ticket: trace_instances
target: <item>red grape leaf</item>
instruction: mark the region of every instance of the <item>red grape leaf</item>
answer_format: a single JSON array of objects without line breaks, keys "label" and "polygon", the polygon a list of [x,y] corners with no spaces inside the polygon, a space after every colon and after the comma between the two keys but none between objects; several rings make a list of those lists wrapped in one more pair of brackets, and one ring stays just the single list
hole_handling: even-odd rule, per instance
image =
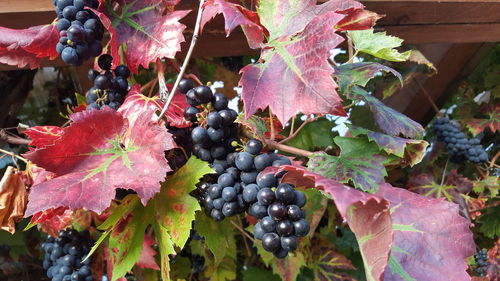
[{"label": "red grape leaf", "polygon": [[395,188],[387,184],[382,184],[376,194],[391,202],[391,215],[394,234],[394,241],[388,267],[385,273],[385,280],[426,280],[430,281],[461,280],[470,280],[470,276],[466,273],[467,265],[465,259],[475,253],[475,247],[472,234],[469,228],[470,222],[458,214],[458,205],[441,200],[424,197],[400,188]]},{"label": "red grape leaf", "polygon": [[392,68],[375,62],[362,62],[358,63],[351,63],[339,65],[335,67],[335,75],[339,84],[341,90],[348,91],[350,86],[354,84],[359,86],[365,87],[368,82],[373,78],[377,76],[382,71],[386,72],[390,72],[398,78],[402,84],[403,80],[401,74]]},{"label": "red grape leaf", "polygon": [[269,42],[262,52],[261,57],[258,63],[245,66],[241,71],[242,75],[239,83],[242,88],[242,97],[244,102],[246,119],[250,117],[259,109],[265,109],[268,105],[283,125],[300,110],[303,114],[318,113],[329,113],[341,115],[346,115],[341,103],[341,99],[336,92],[337,85],[332,78],[333,69],[327,61],[331,50],[344,40],[340,35],[335,34],[333,27],[343,16],[334,12],[330,12],[316,17],[305,27],[304,31],[292,38],[280,38]]},{"label": "red grape leaf", "polygon": [[108,207],[115,194],[115,188],[131,189],[136,191],[144,204],[160,190],[160,181],[164,180],[166,173],[171,170],[164,156],[164,151],[175,147],[172,137],[163,126],[155,124],[151,121],[152,112],[145,110],[132,124],[119,113],[107,107],[105,109],[81,112],[71,115],[72,124],[65,128],[61,137],[55,141],[52,146],[42,148],[26,153],[25,157],[46,170],[55,173],[57,177],[33,186],[30,194],[26,216],[51,208],[66,206],[72,209],[83,208],[99,213]]},{"label": "red grape leaf", "polygon": [[471,119],[466,119],[460,120],[465,123],[470,132],[475,136],[483,131],[488,127],[494,134],[497,130],[500,131],[500,104],[495,105],[490,105],[485,109],[480,112],[484,113],[484,114],[488,115],[489,119],[477,119],[473,118]]},{"label": "red grape leaf", "polygon": [[31,127],[24,132],[31,140],[30,145],[35,147],[40,148],[48,146],[53,145],[56,140],[60,138],[63,132],[62,128],[55,126],[34,126],[36,127]]},{"label": "red grape leaf", "polygon": [[23,218],[24,212],[27,202],[27,192],[23,177],[24,172],[8,166],[0,181],[0,229],[9,232],[13,234],[15,231],[15,223]]},{"label": "red grape leaf", "polygon": [[354,86],[351,93],[349,95],[353,98],[365,101],[368,106],[373,113],[375,121],[381,130],[390,135],[395,136],[402,135],[411,138],[418,138],[424,133],[424,129],[420,124],[401,113],[387,106],[382,102],[358,86]]},{"label": "red grape leaf", "polygon": [[240,5],[225,1],[226,0],[210,0],[205,2],[201,20],[200,31],[202,31],[204,25],[218,14],[222,13],[225,19],[225,29],[227,37],[236,27],[241,25],[241,27],[247,39],[250,48],[258,48],[260,44],[264,39],[264,29],[260,24],[258,14],[245,8]]},{"label": "red grape leaf", "polygon": [[151,246],[156,243],[155,239],[148,235],[145,235],[144,238],[142,250],[140,256],[139,261],[137,261],[136,265],[142,268],[148,268],[156,270],[160,270],[160,268],[156,262],[155,257],[157,253]]},{"label": "red grape leaf", "polygon": [[353,136],[357,136],[361,134],[367,135],[368,139],[375,142],[382,150],[389,154],[392,154],[402,158],[401,163],[403,165],[408,165],[412,166],[420,162],[424,156],[427,146],[430,144],[424,140],[404,139],[406,138],[395,137],[381,133],[377,132],[370,131],[359,127],[351,127],[351,131]]},{"label": "red grape leaf", "polygon": [[[331,12],[335,12],[348,13],[356,9],[360,9],[364,7],[361,3],[353,0],[331,0],[316,6],[317,0],[293,0],[287,1],[261,0],[259,3],[258,12],[262,25],[268,30],[270,35],[269,42],[281,37],[285,37],[293,35],[298,32],[302,31],[316,16]],[[325,23],[330,29],[336,24],[330,25]],[[334,30],[329,31],[333,32]]]},{"label": "red grape leaf", "polygon": [[58,236],[58,232],[63,229],[67,228],[71,223],[73,211],[66,207],[60,207],[56,208],[50,209],[34,214],[30,221],[30,225],[39,224],[44,232],[52,236]]},{"label": "red grape leaf", "polygon": [[367,10],[361,9],[357,9],[353,10],[351,9],[345,12],[347,16],[341,20],[336,26],[335,28],[340,31],[353,30],[363,30],[372,28],[375,25],[376,21],[382,17],[376,13]]},{"label": "red grape leaf", "polygon": [[126,45],[124,56],[127,65],[133,73],[137,73],[139,65],[149,69],[149,63],[154,61],[158,58],[174,58],[175,54],[180,50],[180,43],[185,42],[182,33],[186,27],[178,21],[190,12],[184,10],[176,11],[167,11],[167,7],[168,3],[162,0],[147,0],[143,1],[127,0],[114,3],[120,3],[119,7],[114,10],[105,3],[106,12],[116,32],[116,40],[118,45],[125,43]]},{"label": "red grape leaf", "polygon": [[42,59],[48,57],[52,60],[58,56],[58,54],[55,47],[59,39],[59,32],[53,23],[48,25],[40,25],[21,30],[2,27],[0,27],[0,63],[22,67],[28,66],[33,69],[39,67]]},{"label": "red grape leaf", "polygon": [[305,167],[297,166],[283,166],[279,168],[280,171],[287,170],[288,172],[283,176],[283,181],[299,186],[321,189],[330,195],[340,213],[347,222],[354,233],[358,241],[362,255],[367,276],[367,280],[381,280],[387,265],[392,242],[393,231],[391,225],[391,221],[389,209],[389,203],[383,198],[354,189],[344,185],[334,180],[323,177],[315,173],[307,171]]},{"label": "red grape leaf", "polygon": [[[160,99],[158,95],[156,95],[150,98],[141,94],[139,85],[134,85],[130,90],[122,106],[117,110],[130,120],[136,119],[138,113],[145,110],[151,110],[153,113],[157,110],[162,110],[164,103]],[[184,109],[189,106],[186,101],[185,95],[177,91],[172,100],[167,111],[164,115],[171,126],[181,128],[185,128],[191,126],[191,122],[187,121],[184,117]],[[172,85],[168,84],[167,87],[170,91]]]}]

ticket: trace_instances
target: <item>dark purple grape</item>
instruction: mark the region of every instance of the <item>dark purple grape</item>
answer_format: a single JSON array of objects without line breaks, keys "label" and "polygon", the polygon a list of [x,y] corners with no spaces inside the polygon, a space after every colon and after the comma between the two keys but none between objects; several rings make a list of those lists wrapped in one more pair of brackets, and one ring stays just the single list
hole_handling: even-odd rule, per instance
[{"label": "dark purple grape", "polygon": [[307,235],[310,229],[310,225],[309,224],[305,219],[303,219],[293,222],[293,227],[295,231],[295,235],[299,237],[303,237],[303,236]]},{"label": "dark purple grape", "polygon": [[236,202],[228,202],[223,205],[222,211],[225,216],[228,217],[232,216],[236,214],[238,209],[238,203]]},{"label": "dark purple grape", "polygon": [[223,129],[216,129],[212,127],[209,127],[207,131],[209,138],[214,142],[218,142],[222,141],[223,137],[224,137],[224,133]]},{"label": "dark purple grape", "polygon": [[253,203],[257,201],[258,186],[255,184],[250,184],[246,186],[245,186],[243,190],[243,199],[248,203]]},{"label": "dark purple grape", "polygon": [[279,184],[275,191],[276,199],[286,205],[293,203],[295,199],[295,190],[290,184],[284,183],[280,183],[282,184]]},{"label": "dark purple grape", "polygon": [[71,26],[71,22],[68,20],[64,18],[60,18],[62,19],[59,19],[56,25],[57,29],[60,31],[66,30]]},{"label": "dark purple grape", "polygon": [[208,191],[208,195],[213,199],[220,198],[222,196],[222,192],[223,188],[218,184],[212,184]]},{"label": "dark purple grape", "polygon": [[76,20],[77,20],[83,23],[84,22],[89,19],[89,13],[86,11],[78,11],[76,15]]},{"label": "dark purple grape", "polygon": [[305,205],[307,200],[305,195],[302,191],[296,190],[294,191],[295,195],[294,205],[296,205],[300,208],[301,208]]},{"label": "dark purple grape", "polygon": [[102,54],[98,59],[98,63],[99,67],[103,70],[107,70],[107,71],[111,70],[112,62],[113,62],[113,58],[111,55],[107,54]]},{"label": "dark purple grape", "polygon": [[220,210],[222,209],[225,202],[226,201],[222,198],[218,198],[213,200],[213,204],[214,208]]},{"label": "dark purple grape", "polygon": [[253,167],[253,157],[250,153],[246,152],[239,152],[235,159],[235,164],[237,168],[243,171],[251,171]]},{"label": "dark purple grape", "polygon": [[228,104],[228,100],[226,96],[223,94],[219,93],[215,93],[214,96],[213,107],[214,105],[215,110],[219,111],[227,108]]},{"label": "dark purple grape", "polygon": [[273,255],[277,258],[281,259],[285,258],[288,254],[288,253],[289,252],[284,249],[281,248],[273,252]]},{"label": "dark purple grape", "polygon": [[213,201],[212,197],[208,196],[206,196],[203,200],[204,205],[205,209],[208,209],[206,210],[210,211],[214,208]]},{"label": "dark purple grape", "polygon": [[272,164],[270,156],[267,154],[259,154],[261,155],[257,155],[254,159],[254,164],[257,171],[261,171]]},{"label": "dark purple grape", "polygon": [[267,207],[259,204],[260,203],[253,203],[248,210],[248,212],[250,215],[260,219],[266,216],[267,216]]},{"label": "dark purple grape", "polygon": [[286,206],[279,202],[275,202],[268,206],[268,213],[270,217],[276,220],[280,220],[286,218],[287,212]]},{"label": "dark purple grape", "polygon": [[198,115],[199,111],[196,107],[189,106],[189,107],[185,109],[184,114],[185,119],[190,121],[192,122],[196,122],[197,118],[197,113]]},{"label": "dark purple grape", "polygon": [[269,173],[263,174],[263,172],[261,172],[257,177],[256,183],[257,181],[257,183],[261,188],[268,187],[268,188],[276,186],[277,182],[277,180],[273,173]]},{"label": "dark purple grape", "polygon": [[236,119],[237,115],[236,113],[236,117],[232,111],[234,112],[234,110],[226,109],[219,111],[219,115],[221,116],[223,121],[222,122],[224,126],[228,126],[231,125]]},{"label": "dark purple grape", "polygon": [[222,221],[225,217],[221,210],[217,209],[213,208],[215,209],[212,209],[211,213],[211,217],[216,221]]},{"label": "dark purple grape", "polygon": [[252,139],[248,141],[245,147],[247,152],[254,155],[258,155],[261,151],[263,147],[262,142],[259,142],[261,141],[254,139]]},{"label": "dark purple grape", "polygon": [[254,171],[255,172],[241,172],[240,174],[240,178],[242,182],[246,184],[250,184],[255,183],[258,172]]},{"label": "dark purple grape", "polygon": [[98,29],[100,24],[98,20],[94,19],[88,19],[84,24],[84,28],[87,29],[94,30]]},{"label": "dark purple grape", "polygon": [[111,82],[106,75],[99,75],[95,78],[94,82],[94,86],[99,89],[106,90],[104,89],[109,89],[111,86]]},{"label": "dark purple grape", "polygon": [[202,143],[206,142],[209,138],[209,137],[207,132],[208,131],[201,127],[197,127],[193,129],[191,133],[191,137],[194,143]]},{"label": "dark purple grape", "polygon": [[125,65],[120,65],[115,68],[114,72],[116,76],[121,77],[125,79],[126,79],[130,76],[130,72],[129,68]]},{"label": "dark purple grape", "polygon": [[278,250],[281,246],[281,241],[279,236],[275,233],[267,233],[263,235],[262,240],[262,245],[265,250],[271,252]]},{"label": "dark purple grape", "polygon": [[76,14],[78,11],[74,6],[70,5],[71,6],[67,6],[62,9],[62,14],[64,18],[71,21],[75,20]]},{"label": "dark purple grape", "polygon": [[213,97],[213,94],[211,90],[208,86],[198,86],[194,88],[195,95],[197,100],[198,100],[203,104],[205,104],[211,101]]},{"label": "dark purple grape", "polygon": [[186,94],[186,100],[189,105],[193,106],[197,106],[201,104],[201,102],[196,98],[194,89],[190,89]]},{"label": "dark purple grape", "polygon": [[231,175],[233,178],[235,180],[239,178],[239,170],[237,168],[233,167],[230,167],[226,169],[226,173],[232,174]]},{"label": "dark purple grape", "polygon": [[218,112],[210,112],[207,117],[207,125],[215,129],[219,129],[222,124],[222,118],[219,114]]},{"label": "dark purple grape", "polygon": [[78,54],[77,53],[75,49],[68,46],[69,47],[65,47],[61,53],[61,57],[63,61],[69,64],[75,65],[78,64],[79,60]]},{"label": "dark purple grape", "polygon": [[225,173],[220,176],[219,177],[217,181],[220,186],[222,187],[226,187],[233,186],[234,184],[234,179],[231,174],[227,173]]},{"label": "dark purple grape", "polygon": [[297,249],[298,245],[298,240],[296,236],[288,236],[284,237],[281,237],[281,246],[284,250],[289,251],[293,251]]},{"label": "dark purple grape", "polygon": [[301,219],[305,218],[305,214],[303,210],[302,210],[296,205],[288,205],[286,208],[286,212],[289,219],[293,221],[297,221]]},{"label": "dark purple grape", "polygon": [[[281,220],[283,221],[279,221],[276,225],[276,232],[281,236],[288,236],[293,234],[294,232],[294,224],[288,220]],[[307,232],[306,233],[307,235]]]},{"label": "dark purple grape", "polygon": [[68,39],[76,43],[84,42],[85,40],[85,32],[83,28],[79,26],[71,25],[67,30]]},{"label": "dark purple grape", "polygon": [[222,192],[222,198],[227,202],[234,201],[236,198],[237,194],[234,188],[230,186],[226,187],[225,187]]},{"label": "dark purple grape", "polygon": [[178,89],[181,93],[186,94],[188,91],[194,87],[194,83],[192,79],[181,79],[180,83],[179,81]]},{"label": "dark purple grape", "polygon": [[262,238],[265,233],[262,228],[260,222],[260,220],[256,225],[255,223],[254,230],[254,235],[255,239],[262,240]]},{"label": "dark purple grape", "polygon": [[276,228],[276,223],[274,219],[269,216],[265,216],[267,217],[262,218],[260,222],[261,226],[263,231],[267,233],[271,232],[275,232]]},{"label": "dark purple grape", "polygon": [[269,188],[264,188],[260,189],[257,195],[257,199],[259,203],[259,204],[267,206],[271,204],[275,199],[275,195],[273,191]]}]

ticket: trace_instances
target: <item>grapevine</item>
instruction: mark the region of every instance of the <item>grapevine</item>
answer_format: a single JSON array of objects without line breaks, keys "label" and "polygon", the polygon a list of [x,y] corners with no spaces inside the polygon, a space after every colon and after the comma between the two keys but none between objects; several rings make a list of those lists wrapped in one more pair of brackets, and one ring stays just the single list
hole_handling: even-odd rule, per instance
[{"label": "grapevine", "polygon": [[[386,104],[377,95],[379,88],[389,97],[399,85],[408,86],[401,73],[436,69],[418,50],[402,51],[402,39],[375,30],[379,16],[356,1],[256,1],[202,0],[187,4],[177,1],[53,0],[56,18],[51,23],[22,30],[0,28],[0,63],[36,68],[59,56],[65,65],[56,71],[56,82],[43,85],[51,88],[49,98],[59,119],[26,123],[25,110],[15,118],[27,124],[0,129],[0,139],[18,148],[12,151],[0,147],[0,160],[9,163],[0,183],[0,229],[31,238],[29,255],[40,272],[52,281],[131,280],[388,280],[470,280],[474,275],[494,280],[498,262],[491,257],[500,247],[496,228],[498,204],[498,98],[493,93],[487,102],[467,95],[438,106],[420,82],[414,78],[438,116],[430,124],[419,123]],[[229,36],[239,26],[249,48],[260,51],[260,57],[199,58],[205,46],[197,43],[220,33]],[[489,82],[463,92],[495,92],[499,88]],[[225,18],[224,32],[212,29],[208,23],[215,17]],[[0,259],[19,249],[1,240]],[[75,82],[69,95],[60,80]]]}]

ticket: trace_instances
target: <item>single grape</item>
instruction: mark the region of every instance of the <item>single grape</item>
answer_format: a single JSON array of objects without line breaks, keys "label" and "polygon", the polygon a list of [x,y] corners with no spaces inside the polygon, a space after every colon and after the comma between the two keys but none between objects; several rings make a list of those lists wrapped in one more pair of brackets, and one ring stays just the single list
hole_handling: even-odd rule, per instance
[{"label": "single grape", "polygon": [[287,205],[293,203],[295,199],[295,190],[290,184],[282,183],[280,184],[279,184],[275,191],[276,197],[277,200]]},{"label": "single grape", "polygon": [[60,31],[66,30],[71,26],[71,22],[68,20],[64,18],[62,18],[57,21],[56,28]]},{"label": "single grape", "polygon": [[310,229],[310,225],[309,224],[305,219],[303,219],[293,222],[293,227],[295,231],[295,235],[299,237],[301,237],[306,236]]},{"label": "single grape", "polygon": [[257,201],[258,186],[255,184],[250,184],[246,186],[245,186],[243,190],[243,199],[248,203],[253,203]]},{"label": "single grape", "polygon": [[198,86],[194,88],[195,95],[197,99],[198,100],[203,104],[205,104],[211,101],[213,97],[213,94],[211,90],[208,86]]},{"label": "single grape", "polygon": [[255,223],[254,230],[254,237],[259,240],[262,240],[262,238],[265,233],[262,228],[261,226],[261,222],[259,221],[256,225]]},{"label": "single grape", "polygon": [[228,202],[223,205],[222,211],[224,215],[224,216],[228,217],[232,216],[236,214],[238,209],[238,205],[237,202]]},{"label": "single grape", "polygon": [[222,141],[222,140],[224,136],[224,130],[220,128],[218,129],[212,128],[214,127],[209,127],[207,130],[208,135],[210,139],[214,142],[218,142]]},{"label": "single grape", "polygon": [[65,47],[61,54],[61,57],[63,61],[69,64],[75,65],[78,64],[79,60],[78,54],[77,54],[76,50],[70,47]]},{"label": "single grape", "polygon": [[250,184],[255,183],[258,172],[254,171],[255,172],[241,172],[240,174],[240,178],[242,182],[246,184]]},{"label": "single grape", "polygon": [[214,199],[219,198],[222,196],[222,192],[223,188],[218,184],[212,184],[208,191],[208,195],[212,198]]},{"label": "single grape", "polygon": [[227,126],[231,124],[236,120],[237,114],[235,111],[236,115],[236,116],[231,112],[235,110],[226,109],[224,109],[219,111],[219,115],[221,116],[223,120],[222,122],[224,126]]},{"label": "single grape", "polygon": [[220,210],[222,209],[225,202],[226,201],[222,198],[218,198],[213,200],[213,204],[214,208]]},{"label": "single grape", "polygon": [[228,100],[226,96],[223,94],[219,93],[215,93],[214,96],[213,105],[215,109],[215,110],[219,111],[227,108],[228,104]]},{"label": "single grape", "polygon": [[201,102],[196,98],[194,89],[190,89],[186,94],[186,100],[188,104],[195,107],[201,104]]},{"label": "single grape", "polygon": [[293,221],[297,221],[301,219],[305,218],[305,213],[296,205],[288,205],[286,208],[286,212],[289,219]]},{"label": "single grape", "polygon": [[211,216],[214,220],[218,221],[222,221],[225,217],[221,210],[213,208],[211,212]]},{"label": "single grape", "polygon": [[209,137],[207,132],[208,131],[201,127],[197,127],[193,129],[191,133],[191,137],[194,143],[202,143],[206,141]]},{"label": "single grape", "polygon": [[268,213],[270,217],[276,220],[280,220],[286,218],[287,212],[286,206],[279,202],[275,202],[268,206]]},{"label": "single grape", "polygon": [[220,186],[222,187],[226,187],[233,186],[234,184],[234,178],[229,173],[225,173],[220,176],[219,177],[217,181]]},{"label": "single grape", "polygon": [[281,237],[281,246],[284,250],[289,251],[293,251],[297,249],[298,245],[298,240],[296,236],[288,236],[284,237]]},{"label": "single grape", "polygon": [[106,90],[104,89],[109,89],[111,86],[111,82],[106,75],[99,75],[95,78],[94,82],[94,86],[99,89]]},{"label": "single grape", "polygon": [[215,129],[219,129],[222,124],[222,118],[219,114],[218,112],[210,112],[207,117],[207,125]]},{"label": "single grape", "polygon": [[234,201],[236,198],[237,194],[234,188],[230,186],[226,187],[225,187],[222,192],[222,198],[227,202]]},{"label": "single grape", "polygon": [[276,223],[274,219],[269,216],[265,216],[267,217],[262,218],[260,222],[262,229],[267,233],[271,232],[275,232],[276,228]]},{"label": "single grape", "polygon": [[191,79],[181,79],[180,83],[179,81],[178,89],[181,93],[185,94],[191,89],[194,87],[194,81]]},{"label": "single grape", "polygon": [[[276,225],[276,232],[281,236],[288,236],[294,233],[294,224],[288,220],[281,220],[283,221],[279,221]],[[299,236],[298,234],[297,236]],[[307,232],[306,233],[307,235]]]},{"label": "single grape", "polygon": [[305,205],[307,200],[306,199],[305,195],[302,191],[296,190],[294,191],[295,195],[295,199],[293,204],[301,208]]},{"label": "single grape", "polygon": [[231,175],[235,181],[236,180],[239,178],[239,170],[237,168],[233,167],[230,167],[226,169],[226,173],[232,174]]},{"label": "single grape", "polygon": [[277,182],[277,180],[273,173],[269,173],[265,174],[262,172],[260,172],[257,177],[256,183],[262,188],[267,187],[272,187],[276,186]]},{"label": "single grape", "polygon": [[191,121],[191,122],[195,122],[197,119],[197,115],[199,112],[199,110],[195,107],[189,106],[189,107],[185,109],[184,114],[185,119]]},{"label": "single grape", "polygon": [[259,204],[267,206],[271,204],[275,199],[275,195],[273,191],[269,188],[264,188],[260,189],[257,195],[257,199],[259,203]]},{"label": "single grape", "polygon": [[253,216],[260,219],[260,218],[267,216],[267,207],[262,205],[261,206],[258,202],[253,204],[252,204],[248,210],[248,213]]},{"label": "single grape", "polygon": [[74,6],[70,5],[71,6],[67,6],[62,9],[62,13],[63,17],[71,21],[75,20],[76,14],[78,11]]},{"label": "single grape", "polygon": [[257,171],[261,171],[272,164],[270,156],[267,154],[259,154],[261,155],[257,155],[254,159],[254,164]]},{"label": "single grape", "polygon": [[252,139],[248,141],[245,147],[247,152],[253,155],[258,155],[261,151],[263,147],[262,142],[259,142],[261,141],[254,139]]},{"label": "single grape", "polygon": [[273,255],[277,258],[281,259],[285,258],[288,254],[288,253],[289,252],[284,249],[281,248],[273,252]]},{"label": "single grape", "polygon": [[265,250],[271,252],[278,250],[281,246],[281,241],[279,236],[275,233],[267,233],[263,235],[262,240],[262,245]]},{"label": "single grape", "polygon": [[243,171],[251,171],[251,170],[253,166],[253,157],[250,153],[246,152],[239,152],[235,159],[235,164],[237,168]]}]

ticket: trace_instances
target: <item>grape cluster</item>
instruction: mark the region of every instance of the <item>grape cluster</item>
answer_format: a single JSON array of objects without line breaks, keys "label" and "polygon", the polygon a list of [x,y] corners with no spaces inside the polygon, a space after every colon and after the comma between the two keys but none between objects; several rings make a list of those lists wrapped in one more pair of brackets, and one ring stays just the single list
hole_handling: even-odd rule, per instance
[{"label": "grape cluster", "polygon": [[482,249],[481,250],[477,252],[475,256],[475,259],[477,266],[476,270],[475,268],[476,273],[480,275],[481,276],[485,276],[487,272],[487,268],[489,264],[486,250]]},{"label": "grape cluster", "polygon": [[106,105],[116,110],[123,102],[127,93],[128,93],[129,85],[127,79],[130,75],[130,71],[128,67],[124,65],[117,66],[114,70],[114,75],[111,69],[113,59],[111,55],[104,54],[99,57],[98,62],[99,67],[103,70],[102,72],[92,69],[88,71],[88,78],[95,84],[88,92],[86,95],[87,106],[87,110],[104,108]]},{"label": "grape cluster", "polygon": [[103,40],[104,28],[97,15],[92,11],[86,7],[97,9],[99,2],[96,0],[52,0],[55,6],[58,19],[56,26],[60,33],[60,39],[56,46],[56,50],[60,54],[63,61],[72,65],[81,65],[83,61],[101,54],[102,50],[101,40]]},{"label": "grape cluster", "polygon": [[461,163],[467,160],[475,164],[487,162],[488,160],[488,155],[480,143],[480,139],[474,138],[468,139],[460,130],[459,126],[453,123],[449,118],[445,117],[446,118],[437,118],[433,123],[432,127],[437,136],[437,139],[445,143],[447,151],[451,154],[451,160],[457,163]]},{"label": "grape cluster", "polygon": [[91,281],[93,280],[90,267],[91,262],[90,258],[82,262],[89,252],[91,248],[92,242],[88,231],[78,232],[74,230],[62,230],[57,238],[49,236],[46,241],[42,243],[41,248],[45,253],[45,257],[43,263],[43,267],[47,272],[47,276],[53,281]]}]

